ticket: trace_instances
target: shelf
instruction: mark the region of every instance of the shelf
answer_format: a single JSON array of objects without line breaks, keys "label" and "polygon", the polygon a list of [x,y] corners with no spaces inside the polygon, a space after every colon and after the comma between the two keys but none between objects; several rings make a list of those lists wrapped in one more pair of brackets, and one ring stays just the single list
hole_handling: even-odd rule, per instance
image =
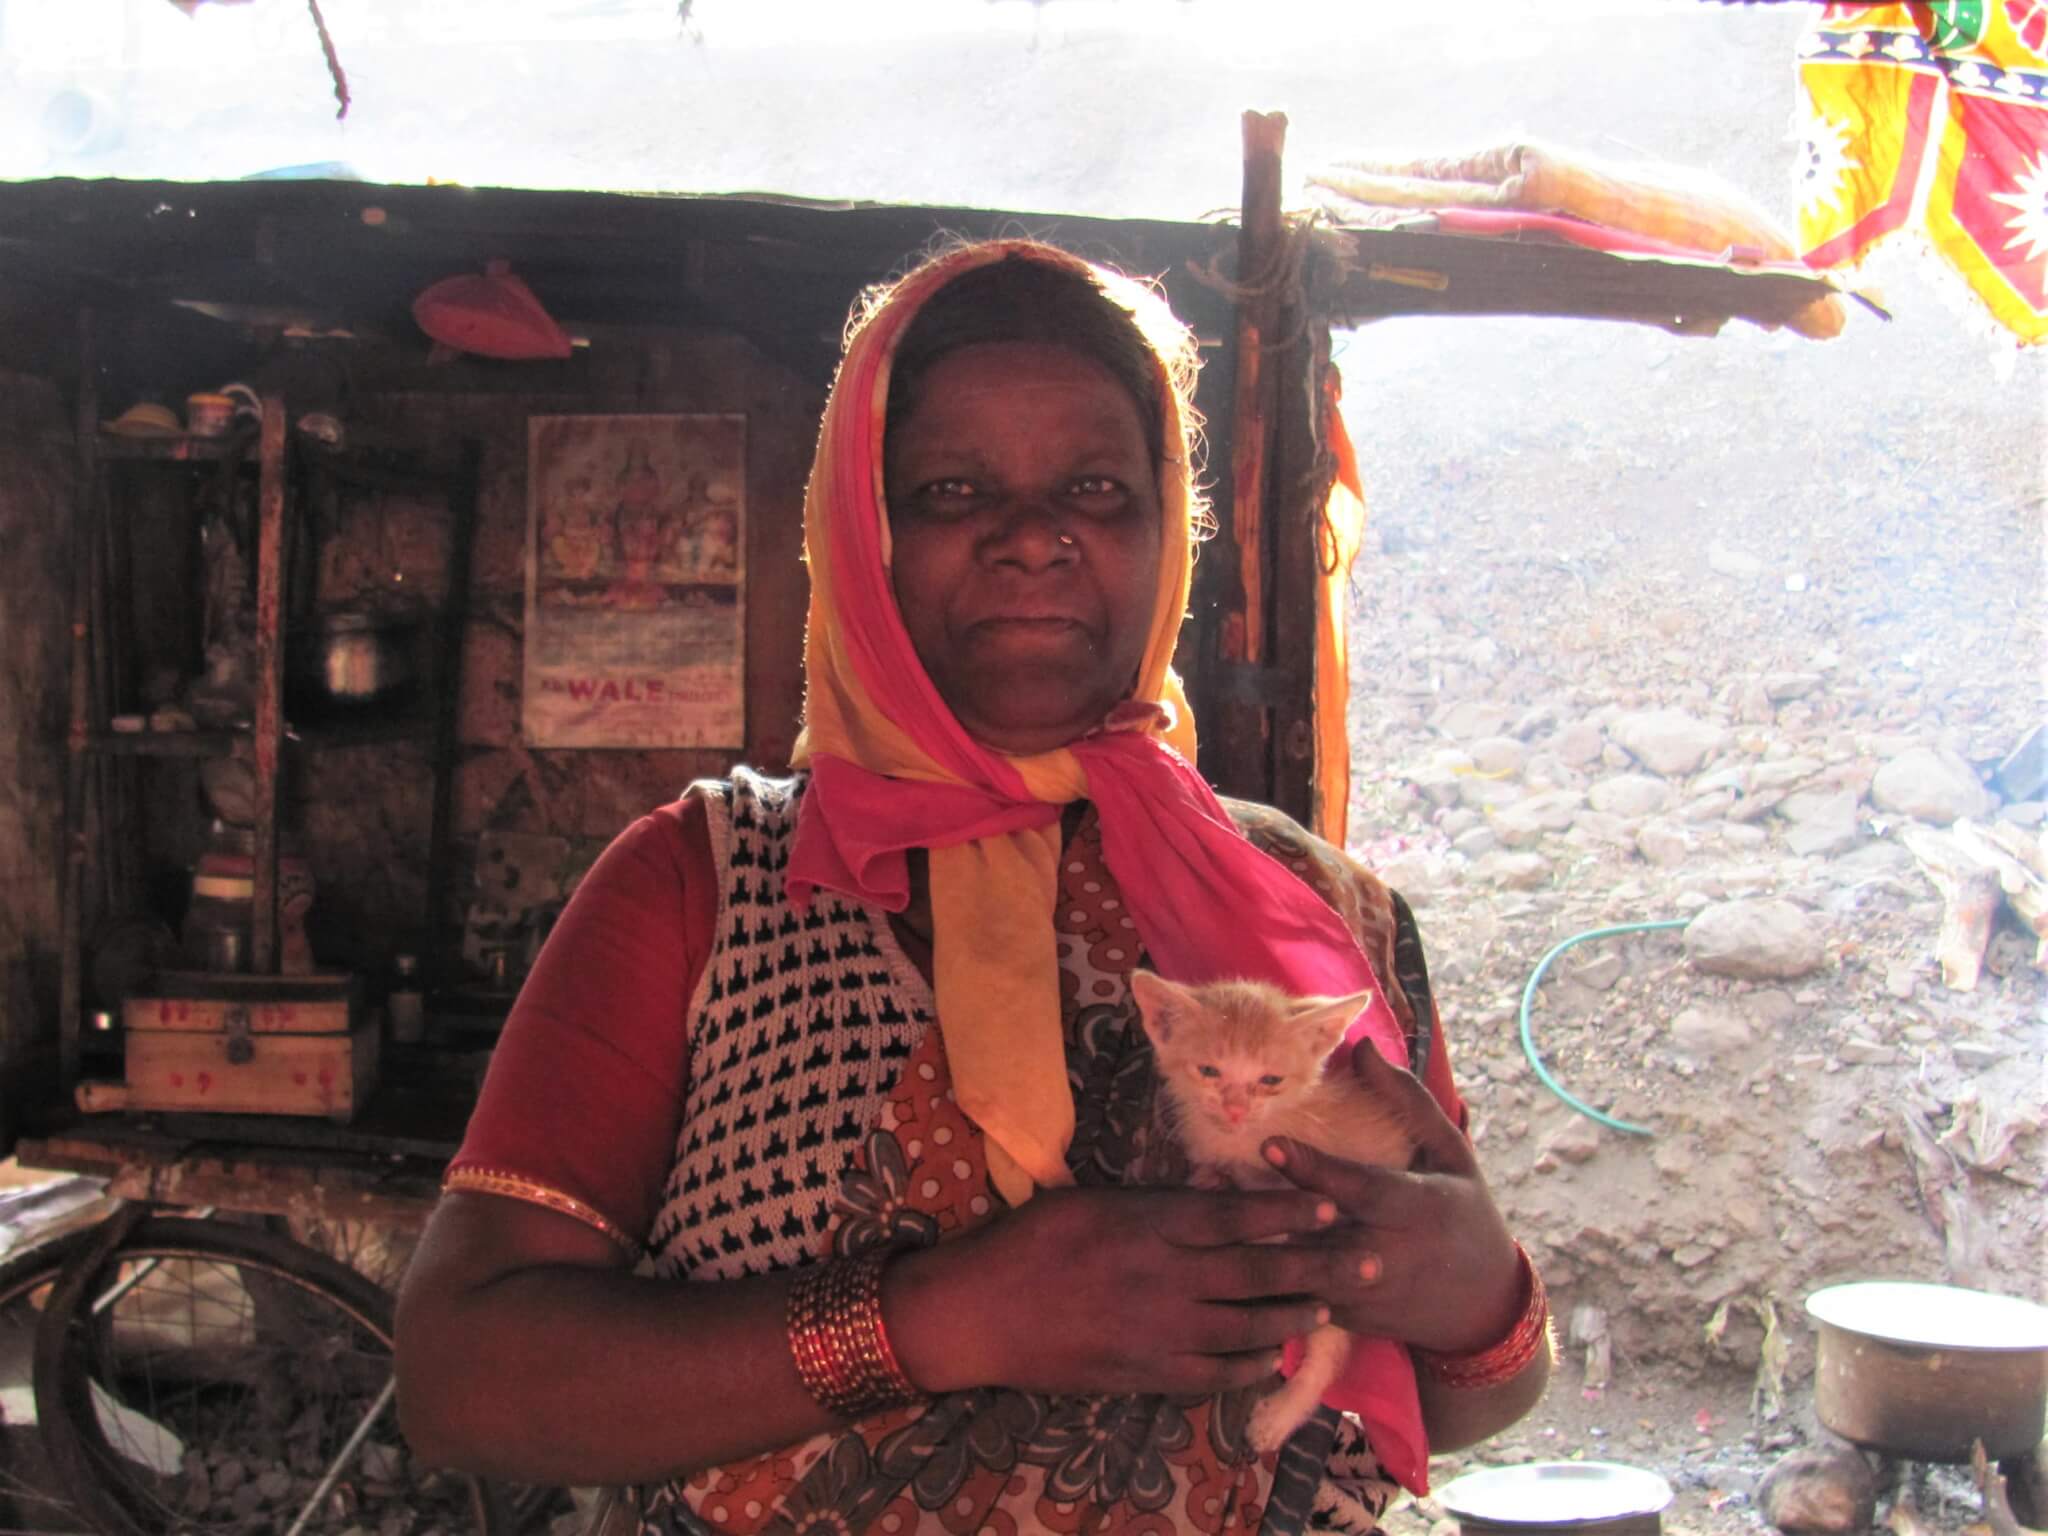
[{"label": "shelf", "polygon": [[[436,723],[431,715],[416,705],[399,712],[327,717],[287,725],[284,739],[287,747],[313,751],[429,739]],[[94,733],[89,739],[90,749],[97,754],[116,757],[215,758],[250,754],[253,732],[246,729]]]},{"label": "shelf", "polygon": [[120,757],[208,758],[233,756],[239,750],[246,751],[250,735],[248,731],[220,730],[96,732],[89,739],[90,750],[101,755]]},{"label": "shelf", "polygon": [[96,452],[100,459],[111,462],[163,462],[216,463],[225,461],[254,462],[256,455],[256,439],[251,433],[209,438],[186,435],[159,437],[132,437],[103,430],[99,435]]}]

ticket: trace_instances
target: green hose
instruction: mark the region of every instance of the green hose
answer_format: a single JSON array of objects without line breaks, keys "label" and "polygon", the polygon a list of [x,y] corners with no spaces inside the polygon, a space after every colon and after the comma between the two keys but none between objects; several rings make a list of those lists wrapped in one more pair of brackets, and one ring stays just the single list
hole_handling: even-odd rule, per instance
[{"label": "green hose", "polygon": [[1540,961],[1525,986],[1520,1007],[1520,1039],[1526,1057],[1541,1082],[1555,1095],[1574,1110],[1609,1128],[1628,1134],[1647,1137],[1654,1134],[1649,1128],[1613,1117],[1582,1102],[1558,1082],[1544,1065],[1538,1053],[1531,1029],[1531,1010],[1538,986],[1552,963],[1567,950],[1590,940],[1638,932],[1678,929],[1689,925],[1689,920],[1662,920],[1622,924],[1579,933],[1556,945]]}]

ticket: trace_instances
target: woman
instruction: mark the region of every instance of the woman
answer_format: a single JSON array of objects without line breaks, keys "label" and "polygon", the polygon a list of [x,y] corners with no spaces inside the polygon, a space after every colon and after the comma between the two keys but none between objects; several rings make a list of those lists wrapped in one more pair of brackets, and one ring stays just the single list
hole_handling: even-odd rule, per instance
[{"label": "woman", "polygon": [[[1004,241],[934,259],[874,303],[852,337],[827,411],[805,511],[812,590],[800,778],[706,784],[623,834],[579,888],[523,992],[400,1304],[401,1406],[419,1453],[521,1480],[636,1485],[642,1529],[972,1531],[1371,1529],[1400,1477],[1419,1483],[1423,1454],[1491,1434],[1534,1403],[1549,1369],[1541,1287],[1504,1229],[1467,1145],[1406,909],[1366,874],[1270,812],[1225,811],[1191,770],[1192,728],[1169,667],[1200,513],[1190,482],[1192,339],[1150,294],[1048,247]],[[1406,1173],[1349,1165],[1288,1143],[1268,1149],[1295,1191],[1197,1191],[1152,1115],[1154,1075],[1127,985],[1135,963],[1190,981],[1227,971],[1332,994],[1374,985],[1353,1067],[1398,1102],[1423,1151]],[[1382,1343],[1357,1397],[1372,1433],[1326,1407],[1275,1456],[1252,1453],[1243,1427],[1289,1341],[1325,1317]]]}]

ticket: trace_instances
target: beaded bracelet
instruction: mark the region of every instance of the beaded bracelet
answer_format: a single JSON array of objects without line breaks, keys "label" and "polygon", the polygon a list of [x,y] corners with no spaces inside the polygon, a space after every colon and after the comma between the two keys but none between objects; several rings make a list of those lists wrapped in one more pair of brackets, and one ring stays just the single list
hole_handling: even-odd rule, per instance
[{"label": "beaded bracelet", "polygon": [[1532,1363],[1539,1349],[1550,1348],[1548,1299],[1541,1278],[1519,1241],[1515,1245],[1520,1275],[1522,1303],[1517,1319],[1500,1341],[1481,1349],[1462,1352],[1441,1352],[1418,1348],[1412,1351],[1419,1365],[1434,1380],[1453,1389],[1481,1389],[1499,1386],[1516,1377]]},{"label": "beaded bracelet", "polygon": [[880,1295],[882,1271],[892,1254],[883,1250],[858,1258],[809,1266],[798,1273],[787,1295],[786,1320],[793,1360],[804,1387],[819,1404],[842,1418],[853,1419],[918,1400],[922,1396],[901,1368],[884,1328]]}]

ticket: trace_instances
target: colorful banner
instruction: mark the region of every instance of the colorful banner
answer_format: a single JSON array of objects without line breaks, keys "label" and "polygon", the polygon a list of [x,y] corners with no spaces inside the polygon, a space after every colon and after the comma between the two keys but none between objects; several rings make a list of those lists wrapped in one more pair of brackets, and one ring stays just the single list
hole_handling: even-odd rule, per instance
[{"label": "colorful banner", "polygon": [[529,420],[527,580],[523,723],[527,744],[536,747],[741,747],[744,743],[745,533],[743,416],[539,416]]},{"label": "colorful banner", "polygon": [[1825,269],[1857,263],[1884,238],[1903,228],[1917,228],[2005,328],[2030,345],[2048,337],[2048,48],[2048,0],[1915,0],[1911,3],[1827,5],[1802,40],[1798,70],[1803,112],[1799,233],[1808,264]]}]

